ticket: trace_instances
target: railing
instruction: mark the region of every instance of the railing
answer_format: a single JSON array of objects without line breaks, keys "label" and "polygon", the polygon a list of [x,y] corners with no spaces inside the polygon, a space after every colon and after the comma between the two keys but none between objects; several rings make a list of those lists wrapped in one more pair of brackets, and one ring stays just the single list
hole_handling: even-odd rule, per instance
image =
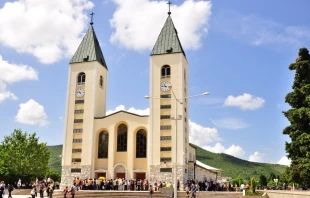
[{"label": "railing", "polygon": [[171,188],[160,188],[159,191],[164,194],[170,197],[173,197],[173,190],[175,189]]}]

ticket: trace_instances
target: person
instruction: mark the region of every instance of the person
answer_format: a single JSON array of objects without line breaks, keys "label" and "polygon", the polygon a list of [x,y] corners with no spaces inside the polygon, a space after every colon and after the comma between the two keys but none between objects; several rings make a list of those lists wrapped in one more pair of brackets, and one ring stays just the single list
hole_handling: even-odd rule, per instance
[{"label": "person", "polygon": [[35,198],[35,188],[32,188],[31,193],[30,191],[31,198]]},{"label": "person", "polygon": [[45,186],[43,182],[41,181],[39,185],[39,188],[40,198],[43,198],[43,195]]},{"label": "person", "polygon": [[76,191],[74,186],[72,186],[70,191],[71,193],[72,198],[74,198]]},{"label": "person", "polygon": [[196,193],[197,189],[194,183],[193,183],[191,188],[191,192],[192,196],[190,197],[195,198],[196,198]]},{"label": "person", "polygon": [[12,184],[8,184],[8,194],[9,192],[8,198],[12,198],[11,192],[14,190],[12,189],[14,189]]},{"label": "person", "polygon": [[65,186],[67,187],[63,190],[62,194],[64,195],[64,198],[66,198],[66,196],[68,192],[68,186]]},{"label": "person", "polygon": [[150,198],[152,198],[153,193],[154,195],[154,191],[151,184],[149,187]]},{"label": "person", "polygon": [[3,184],[3,180],[0,184],[0,198],[2,198],[3,197],[4,187],[2,184]]},{"label": "person", "polygon": [[186,194],[186,198],[189,198],[190,191],[190,187],[189,189],[188,183],[185,188]]}]

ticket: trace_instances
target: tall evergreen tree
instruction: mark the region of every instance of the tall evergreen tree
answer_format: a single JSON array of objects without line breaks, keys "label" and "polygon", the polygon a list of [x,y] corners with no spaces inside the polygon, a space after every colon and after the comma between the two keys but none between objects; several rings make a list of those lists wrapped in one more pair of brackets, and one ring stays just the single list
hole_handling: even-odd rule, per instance
[{"label": "tall evergreen tree", "polygon": [[290,175],[290,180],[301,184],[310,183],[310,115],[310,58],[309,51],[305,48],[301,48],[299,51],[299,55],[296,60],[296,63],[292,63],[289,67],[290,70],[295,70],[295,76],[292,88],[292,92],[287,94],[285,100],[292,108],[285,112],[283,112],[285,116],[289,121],[290,125],[283,130],[283,134],[287,135],[291,138],[291,142],[286,142],[285,148],[288,154],[288,158],[292,160],[291,165],[288,172]]}]

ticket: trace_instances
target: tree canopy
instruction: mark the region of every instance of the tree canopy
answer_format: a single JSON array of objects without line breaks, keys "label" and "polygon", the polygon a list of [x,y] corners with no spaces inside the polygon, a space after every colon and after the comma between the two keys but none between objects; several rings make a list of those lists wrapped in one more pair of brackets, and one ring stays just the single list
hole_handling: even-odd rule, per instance
[{"label": "tree canopy", "polygon": [[20,130],[16,130],[9,136],[5,136],[3,140],[0,145],[0,176],[8,181],[15,181],[19,178],[28,180],[37,178],[35,177],[43,178],[48,170],[48,163],[50,156],[50,154],[46,146],[46,143],[39,143],[39,139],[36,135],[36,133],[30,134],[26,132],[24,133]]},{"label": "tree canopy", "polygon": [[310,58],[309,51],[305,48],[301,48],[295,63],[292,63],[289,67],[290,70],[295,70],[295,74],[294,81],[292,87],[292,91],[286,95],[285,102],[289,104],[292,108],[287,111],[283,112],[285,116],[291,124],[283,130],[283,134],[290,136],[291,142],[286,142],[285,145],[286,151],[288,154],[288,158],[291,159],[291,164],[290,168],[286,172],[288,180],[296,182],[302,184],[309,184],[310,176],[310,143],[309,145],[310,137]]}]

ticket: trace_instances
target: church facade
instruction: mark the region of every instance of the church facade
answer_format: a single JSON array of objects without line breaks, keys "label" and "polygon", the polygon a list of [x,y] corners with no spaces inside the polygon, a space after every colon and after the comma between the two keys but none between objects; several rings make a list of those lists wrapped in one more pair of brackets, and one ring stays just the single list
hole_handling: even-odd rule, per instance
[{"label": "church facade", "polygon": [[177,170],[177,178],[182,185],[187,179],[194,179],[195,149],[189,143],[188,103],[187,98],[188,94],[188,62],[171,17],[169,14],[150,55],[150,108],[150,115],[144,116],[122,111],[106,115],[106,104],[108,69],[92,24],[85,35],[79,47],[70,62],[69,68],[67,98],[66,117],[64,133],[64,143],[62,159],[62,186],[71,185],[74,177],[84,178],[96,178],[103,176],[108,179],[123,178],[127,180],[134,179],[147,179],[152,182],[157,181],[173,182],[173,173]]}]

